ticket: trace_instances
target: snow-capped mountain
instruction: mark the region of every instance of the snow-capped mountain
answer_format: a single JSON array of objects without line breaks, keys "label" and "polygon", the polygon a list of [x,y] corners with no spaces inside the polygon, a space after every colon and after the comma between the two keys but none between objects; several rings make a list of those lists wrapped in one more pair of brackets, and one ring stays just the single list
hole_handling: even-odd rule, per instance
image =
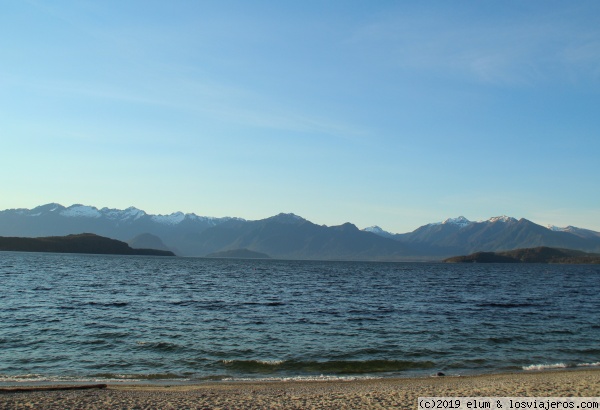
[{"label": "snow-capped mountain", "polygon": [[376,225],[369,227],[363,229],[363,231],[373,233],[380,236],[388,238],[392,238],[396,235],[392,233],[384,230],[380,227]]},{"label": "snow-capped mountain", "polygon": [[440,223],[443,224],[455,225],[461,228],[467,226],[472,222],[463,216],[460,216],[456,218],[449,218],[444,221]]},{"label": "snow-capped mountain", "polygon": [[175,225],[181,223],[186,219],[190,220],[206,222],[213,225],[232,218],[222,218],[202,217],[192,213],[185,214],[181,212],[176,212],[166,215],[156,215],[148,214],[144,211],[134,207],[130,207],[124,210],[105,208],[99,209],[95,207],[78,204],[72,205],[68,207],[53,203],[37,207],[31,210],[21,209],[15,211],[22,215],[40,216],[44,213],[57,213],[64,217],[85,218],[95,219],[102,218],[106,218],[110,220],[124,222],[131,222],[141,218],[148,217],[155,222],[167,225]]},{"label": "snow-capped mountain", "polygon": [[[513,217],[503,215],[494,217],[481,221],[471,221],[462,216],[424,225],[409,233],[391,235],[394,240],[417,246],[425,252],[433,254],[440,253],[457,255],[462,254],[467,254],[479,251],[498,251],[541,246],[557,247],[594,252],[600,251],[600,233],[573,227],[561,228],[552,227],[546,228],[525,219],[517,219]],[[373,228],[372,232],[385,237],[390,237]]]},{"label": "snow-capped mountain", "polygon": [[488,222],[493,223],[497,222],[508,223],[514,223],[519,221],[515,218],[503,215],[501,216],[499,216],[493,217],[487,220]]},{"label": "snow-capped mountain", "polygon": [[517,222],[517,219],[503,215],[490,218],[484,221],[476,221],[478,222],[471,221],[463,216],[461,216],[454,218],[448,218],[442,222],[437,222],[431,223],[425,226],[447,225],[462,228],[466,227],[474,223],[478,223],[489,222],[489,223],[500,222],[508,223],[513,222]]},{"label": "snow-capped mountain", "polygon": [[217,218],[200,216],[190,213],[175,212],[167,215],[153,215],[134,207],[130,207],[124,210],[105,208],[99,209],[93,206],[77,204],[66,207],[56,203],[52,203],[31,209],[19,209],[0,211],[0,236],[27,236],[31,237],[50,236],[58,236],[76,233],[88,232],[123,241],[128,241],[140,234],[150,234],[158,236],[171,249],[182,255],[195,255],[194,237],[204,230],[216,225],[236,218]]},{"label": "snow-capped mountain", "polygon": [[592,230],[585,229],[572,226],[562,227],[558,227],[554,225],[549,225],[546,227],[552,231],[559,232],[565,232],[570,233],[583,238],[595,238],[600,237],[600,233]]}]

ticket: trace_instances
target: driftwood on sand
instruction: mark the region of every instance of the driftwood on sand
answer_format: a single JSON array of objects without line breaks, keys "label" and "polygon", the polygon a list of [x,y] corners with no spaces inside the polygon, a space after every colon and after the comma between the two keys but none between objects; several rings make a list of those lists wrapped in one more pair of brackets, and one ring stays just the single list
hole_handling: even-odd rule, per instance
[{"label": "driftwood on sand", "polygon": [[0,388],[0,393],[24,392],[45,391],[68,390],[75,390],[98,389],[103,389],[107,388],[107,384],[88,384],[84,385],[71,385],[49,386],[38,386],[16,387],[6,387]]}]

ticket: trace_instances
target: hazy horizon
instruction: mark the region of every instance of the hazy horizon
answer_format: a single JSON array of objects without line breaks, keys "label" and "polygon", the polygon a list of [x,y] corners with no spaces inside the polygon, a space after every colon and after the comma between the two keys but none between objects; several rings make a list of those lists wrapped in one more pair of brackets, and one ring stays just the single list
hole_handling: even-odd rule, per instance
[{"label": "hazy horizon", "polygon": [[5,3],[0,18],[0,112],[2,145],[0,209],[31,208],[51,202],[123,209],[133,206],[153,215],[179,211],[214,217],[233,216],[255,221],[281,213],[294,213],[314,223],[331,226],[351,222],[362,228],[375,225],[394,233],[409,232],[425,224],[463,215],[473,222],[501,215],[528,219],[541,225],[574,226],[600,231],[600,137],[600,26],[600,2],[590,1],[427,2],[238,2],[56,1],[51,3],[32,1]]}]

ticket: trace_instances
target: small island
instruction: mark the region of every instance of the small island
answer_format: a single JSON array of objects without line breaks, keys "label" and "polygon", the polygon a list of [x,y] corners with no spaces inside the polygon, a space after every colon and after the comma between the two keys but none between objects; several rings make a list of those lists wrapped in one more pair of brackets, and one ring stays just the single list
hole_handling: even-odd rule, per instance
[{"label": "small island", "polygon": [[537,247],[535,248],[526,248],[500,252],[479,252],[463,256],[457,256],[445,259],[443,262],[450,263],[547,263],[570,264],[600,264],[600,254],[589,253],[567,249],[554,248],[548,247]]},{"label": "small island", "polygon": [[0,251],[37,252],[66,253],[101,254],[128,255],[174,256],[174,252],[154,249],[133,249],[127,243],[93,234],[89,233],[83,233],[63,236],[40,237],[36,238],[20,237],[0,237]]},{"label": "small island", "polygon": [[207,255],[206,257],[211,258],[219,258],[242,259],[270,259],[270,256],[264,253],[253,251],[244,248],[242,249],[236,249],[218,252],[212,253]]}]

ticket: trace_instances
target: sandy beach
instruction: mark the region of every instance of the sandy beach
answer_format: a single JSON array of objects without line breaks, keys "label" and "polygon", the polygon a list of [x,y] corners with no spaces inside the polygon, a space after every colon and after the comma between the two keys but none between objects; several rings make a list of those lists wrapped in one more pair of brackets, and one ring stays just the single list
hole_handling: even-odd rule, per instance
[{"label": "sandy beach", "polygon": [[466,396],[575,397],[600,397],[600,369],[586,370],[537,372],[453,377],[401,378],[342,381],[238,382],[215,382],[193,385],[160,386],[154,385],[132,385],[110,384],[105,389],[30,391],[10,392],[4,389],[0,393],[0,409],[257,409],[416,409],[418,396]]}]

